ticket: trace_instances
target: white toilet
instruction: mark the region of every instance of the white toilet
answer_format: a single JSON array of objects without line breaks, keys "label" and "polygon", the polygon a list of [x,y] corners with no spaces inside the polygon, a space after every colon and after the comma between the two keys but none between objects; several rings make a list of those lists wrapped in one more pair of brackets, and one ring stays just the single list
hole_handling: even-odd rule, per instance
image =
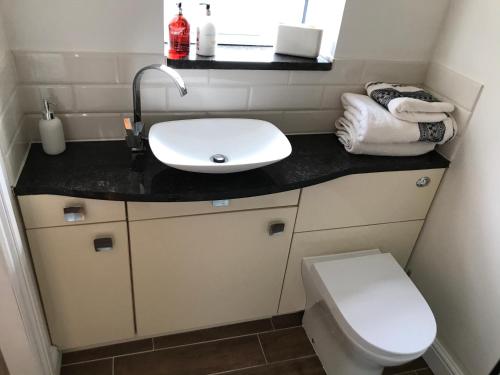
[{"label": "white toilet", "polygon": [[305,330],[328,375],[377,375],[382,374],[384,367],[401,365],[421,356],[434,341],[436,334],[436,324],[432,311],[418,290],[391,254],[382,254],[378,249],[359,252],[318,257],[304,258],[302,265],[302,274],[307,296],[307,302],[303,322]]}]

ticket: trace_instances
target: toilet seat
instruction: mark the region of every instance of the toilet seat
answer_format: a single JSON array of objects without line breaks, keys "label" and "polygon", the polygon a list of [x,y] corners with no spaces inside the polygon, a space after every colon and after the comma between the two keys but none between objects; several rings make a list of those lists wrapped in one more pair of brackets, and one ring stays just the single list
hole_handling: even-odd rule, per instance
[{"label": "toilet seat", "polygon": [[382,360],[387,365],[413,359],[424,353],[434,340],[436,335],[436,323],[431,310],[418,290],[391,254],[374,254],[316,262],[312,266],[312,275],[321,295],[344,334],[359,348],[372,357]]}]

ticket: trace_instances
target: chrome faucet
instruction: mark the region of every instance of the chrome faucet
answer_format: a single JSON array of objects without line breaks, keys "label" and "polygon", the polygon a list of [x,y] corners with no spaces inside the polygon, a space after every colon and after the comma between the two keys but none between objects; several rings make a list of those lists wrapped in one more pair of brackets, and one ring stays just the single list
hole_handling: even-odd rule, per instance
[{"label": "chrome faucet", "polygon": [[134,78],[132,87],[133,93],[133,111],[134,113],[133,124],[128,117],[124,119],[124,124],[126,131],[126,142],[133,152],[138,152],[144,151],[144,125],[142,119],[140,89],[140,85],[144,72],[148,70],[157,70],[163,72],[174,81],[179,91],[181,97],[187,95],[187,89],[184,81],[180,75],[174,69],[162,64],[152,64],[154,65],[149,65],[142,68],[137,72]]}]

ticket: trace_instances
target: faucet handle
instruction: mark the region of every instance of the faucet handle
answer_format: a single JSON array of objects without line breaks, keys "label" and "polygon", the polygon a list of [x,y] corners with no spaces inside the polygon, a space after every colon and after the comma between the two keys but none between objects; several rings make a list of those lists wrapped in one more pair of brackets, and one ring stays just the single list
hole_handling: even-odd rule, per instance
[{"label": "faucet handle", "polygon": [[128,135],[129,132],[133,132],[133,128],[132,123],[130,118],[125,118],[123,119],[124,123],[124,127]]}]

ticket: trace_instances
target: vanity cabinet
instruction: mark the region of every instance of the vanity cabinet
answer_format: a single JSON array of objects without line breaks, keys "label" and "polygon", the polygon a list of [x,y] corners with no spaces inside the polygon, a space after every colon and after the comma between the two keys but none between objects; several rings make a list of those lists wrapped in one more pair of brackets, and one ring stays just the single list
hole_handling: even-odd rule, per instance
[{"label": "vanity cabinet", "polygon": [[22,213],[25,226],[27,229],[61,226],[68,226],[82,224],[87,224],[105,222],[122,221],[126,220],[125,206],[124,202],[103,200],[89,199],[52,195],[29,195],[19,197],[19,203]]},{"label": "vanity cabinet", "polygon": [[356,174],[342,177],[328,182],[305,188],[302,193],[295,231],[298,232],[375,224],[413,220],[420,220],[425,218],[444,172],[443,168],[442,169],[423,170]]},{"label": "vanity cabinet", "polygon": [[88,199],[50,195],[32,195],[18,197],[22,213],[40,291],[52,341],[57,346],[62,349],[76,348],[129,338],[134,336],[134,322],[130,270],[128,235],[124,202]]},{"label": "vanity cabinet", "polygon": [[328,255],[351,251],[366,250],[378,248],[383,252],[390,252],[401,265],[405,267],[423,224],[423,220],[345,228],[298,233],[294,234],[283,287],[282,295],[278,314],[284,314],[304,309],[306,302],[301,270],[302,258],[307,257]]},{"label": "vanity cabinet", "polygon": [[301,272],[301,262],[304,257],[324,255],[377,248],[392,253],[403,268],[407,263],[445,169],[430,169],[349,175],[298,190],[239,199],[193,202],[129,202],[86,199],[48,195],[30,195],[18,197],[22,212],[43,302],[53,343],[62,349],[78,348],[129,339],[163,334],[262,318],[304,309],[305,301]]},{"label": "vanity cabinet", "polygon": [[192,329],[272,316],[277,312],[297,207],[278,208],[138,221],[130,222],[130,235],[137,325],[138,335],[144,336]]},{"label": "vanity cabinet", "polygon": [[383,252],[390,252],[401,265],[405,267],[419,234],[426,216],[442,177],[444,169],[423,170],[374,173],[351,175],[303,189],[291,248],[278,313],[283,314],[304,309],[306,303],[301,272],[301,262],[304,257],[327,255],[338,253],[378,248]]},{"label": "vanity cabinet", "polygon": [[293,206],[297,206],[300,194],[300,190],[293,190],[285,192],[245,198],[227,200],[211,201],[187,202],[127,202],[128,217],[131,221],[148,219],[173,217],[195,215],[237,211],[267,208]]},{"label": "vanity cabinet", "polygon": [[62,349],[76,348],[134,337],[134,328],[127,232],[127,223],[119,222],[34,229],[28,229],[27,234],[49,328],[53,344]]}]

